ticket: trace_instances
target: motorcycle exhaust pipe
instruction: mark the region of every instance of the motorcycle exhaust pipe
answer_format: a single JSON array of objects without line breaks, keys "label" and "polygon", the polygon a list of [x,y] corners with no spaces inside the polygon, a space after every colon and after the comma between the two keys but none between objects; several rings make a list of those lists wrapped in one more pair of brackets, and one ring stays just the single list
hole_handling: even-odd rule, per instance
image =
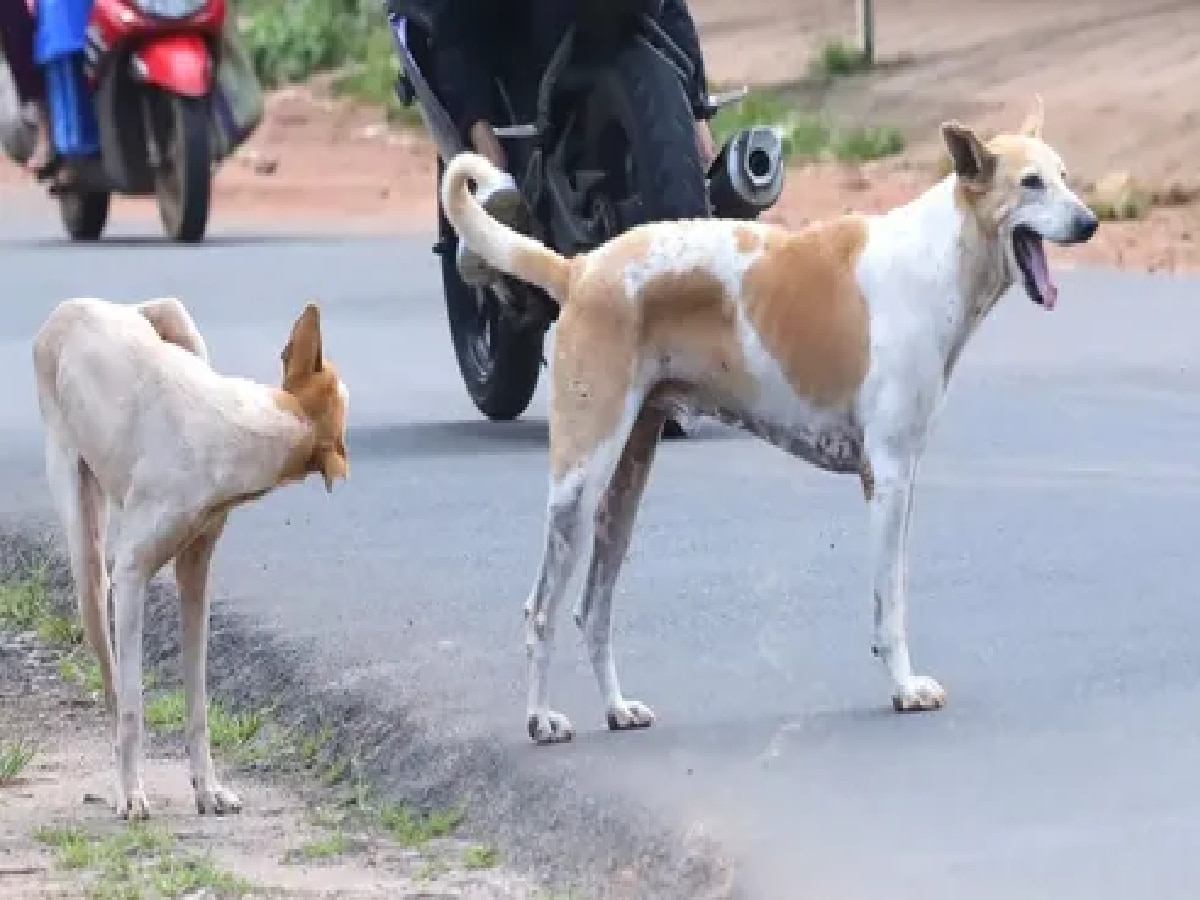
[{"label": "motorcycle exhaust pipe", "polygon": [[776,128],[757,126],[739,130],[723,146],[709,169],[709,199],[713,215],[722,218],[753,219],[776,203],[782,191],[784,178],[783,144],[780,132]]}]

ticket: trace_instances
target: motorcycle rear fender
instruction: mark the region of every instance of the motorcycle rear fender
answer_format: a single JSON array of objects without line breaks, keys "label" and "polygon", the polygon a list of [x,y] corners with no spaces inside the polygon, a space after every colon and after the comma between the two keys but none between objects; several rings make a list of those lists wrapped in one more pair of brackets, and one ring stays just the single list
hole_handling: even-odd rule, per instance
[{"label": "motorcycle rear fender", "polygon": [[207,96],[211,89],[213,78],[213,60],[205,36],[194,33],[171,33],[152,37],[140,44],[131,54],[131,68],[136,79],[176,94],[196,98]]}]

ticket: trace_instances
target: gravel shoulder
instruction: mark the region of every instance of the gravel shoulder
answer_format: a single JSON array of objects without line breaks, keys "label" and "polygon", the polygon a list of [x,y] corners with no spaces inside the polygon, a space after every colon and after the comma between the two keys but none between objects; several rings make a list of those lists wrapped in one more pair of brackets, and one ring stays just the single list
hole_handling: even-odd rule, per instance
[{"label": "gravel shoulder", "polygon": [[246,804],[242,814],[228,817],[198,816],[192,802],[180,731],[181,701],[171,679],[148,672],[147,719],[150,726],[144,774],[153,817],[146,825],[128,826],[118,821],[108,801],[113,770],[108,721],[96,691],[96,676],[90,653],[78,644],[78,627],[54,595],[53,580],[27,574],[32,555],[18,551],[18,565],[6,571],[0,590],[0,710],[0,896],[7,898],[287,897],[292,898],[469,898],[513,900],[556,896],[530,879],[507,868],[495,844],[461,835],[465,814],[453,808],[421,808],[382,799],[331,750],[332,730],[309,733],[282,724],[267,711],[232,712],[215,701],[212,722],[219,771]]}]

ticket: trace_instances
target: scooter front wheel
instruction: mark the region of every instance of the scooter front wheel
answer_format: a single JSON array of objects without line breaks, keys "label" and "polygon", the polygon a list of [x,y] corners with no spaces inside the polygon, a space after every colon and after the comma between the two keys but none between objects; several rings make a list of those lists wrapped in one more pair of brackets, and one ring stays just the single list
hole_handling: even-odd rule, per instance
[{"label": "scooter front wheel", "polygon": [[97,241],[105,229],[109,212],[111,195],[107,192],[69,191],[59,195],[60,216],[69,237],[76,241]]},{"label": "scooter front wheel", "polygon": [[163,92],[153,98],[155,133],[159,153],[158,168],[155,174],[155,187],[161,221],[168,238],[178,242],[199,242],[204,238],[209,214],[212,185],[212,161],[207,100],[187,97]]}]

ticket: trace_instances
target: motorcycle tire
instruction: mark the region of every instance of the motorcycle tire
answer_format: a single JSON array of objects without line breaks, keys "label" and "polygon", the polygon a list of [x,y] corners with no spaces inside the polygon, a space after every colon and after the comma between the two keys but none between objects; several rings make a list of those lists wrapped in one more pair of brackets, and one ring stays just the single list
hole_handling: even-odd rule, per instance
[{"label": "motorcycle tire", "polygon": [[193,243],[203,240],[208,222],[212,187],[212,158],[207,101],[162,92],[153,97],[156,135],[161,157],[160,166],[155,175],[155,186],[160,218],[166,234],[171,241]]},{"label": "motorcycle tire", "polygon": [[[645,221],[661,221],[709,217],[706,179],[696,140],[695,119],[675,69],[652,49],[639,42],[633,42],[601,78],[598,89],[604,92],[603,101],[619,122],[626,139],[632,164],[631,186],[641,198]],[[682,423],[673,418],[667,420],[662,433],[664,438],[679,438],[688,435]]]},{"label": "motorcycle tire", "polygon": [[95,241],[100,238],[106,226],[109,213],[111,196],[108,192],[80,192],[63,193],[59,197],[60,216],[68,236],[75,241]]},{"label": "motorcycle tire", "polygon": [[[508,421],[518,418],[528,407],[536,390],[540,375],[545,331],[536,325],[521,328],[501,307],[502,300],[488,288],[469,285],[461,278],[456,262],[458,238],[446,219],[439,203],[442,285],[452,343],[461,377],[474,406],[491,421]],[[439,184],[445,166],[439,159],[438,170]]]}]

